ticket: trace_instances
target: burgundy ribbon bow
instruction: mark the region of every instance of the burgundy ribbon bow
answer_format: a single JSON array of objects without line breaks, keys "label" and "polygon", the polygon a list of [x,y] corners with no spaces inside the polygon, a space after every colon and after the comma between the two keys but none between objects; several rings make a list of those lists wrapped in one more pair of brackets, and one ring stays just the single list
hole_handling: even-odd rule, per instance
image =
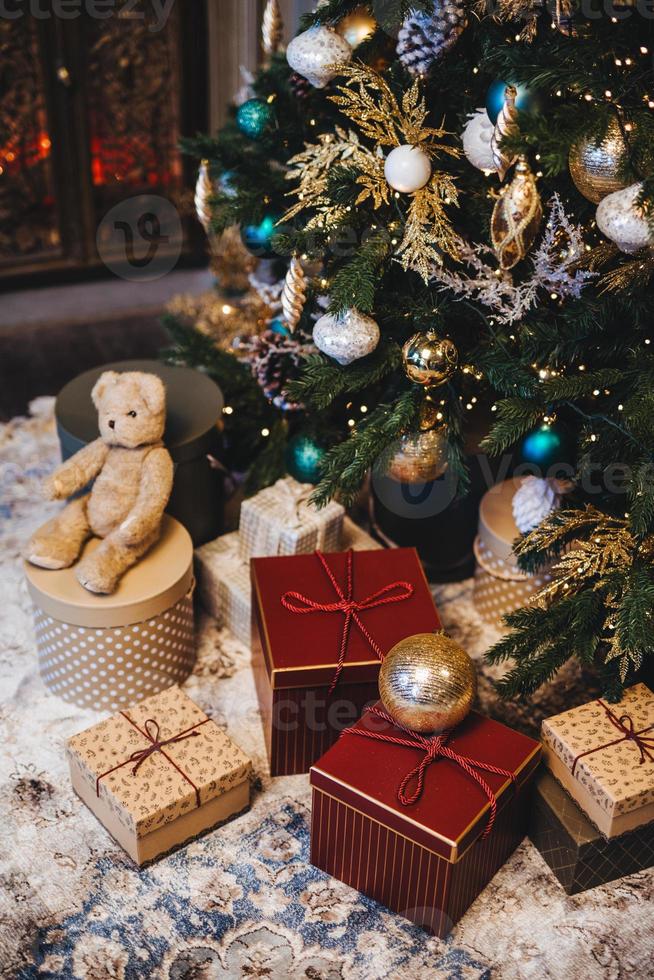
[{"label": "burgundy ribbon bow", "polygon": [[640,753],[639,765],[648,760],[654,762],[654,736],[644,737],[645,733],[654,729],[654,724],[636,732],[634,722],[630,715],[626,713],[618,717],[601,699],[597,699],[597,703],[604,709],[611,724],[622,733],[620,737],[577,755],[573,763],[571,773],[574,777],[577,765],[580,759],[588,755],[593,754],[609,747],[619,744],[624,741],[633,741]]},{"label": "burgundy ribbon bow", "polygon": [[[439,758],[446,758],[458,765],[476,781],[488,799],[490,806],[490,817],[481,839],[486,839],[492,831],[497,812],[497,799],[492,789],[479,773],[474,770],[480,769],[510,778],[515,784],[515,774],[508,770],[464,756],[449,748],[446,743],[452,734],[451,730],[436,736],[427,737],[404,726],[381,709],[375,706],[369,709],[369,713],[404,731],[409,738],[358,728],[345,729],[340,735],[355,734],[375,740],[423,750],[425,754],[421,761],[402,779],[397,793],[399,801],[403,806],[411,806],[421,797],[424,787],[425,774],[428,767]],[[411,795],[407,795],[408,786],[414,778],[416,782],[416,789]]]},{"label": "burgundy ribbon bow", "polygon": [[176,744],[189,738],[196,737],[200,734],[197,729],[208,722],[209,717],[174,736],[161,740],[160,735],[160,727],[157,721],[153,719],[147,719],[142,730],[125,712],[119,712],[150,744],[143,749],[135,751],[129,758],[98,776],[96,780],[96,795],[99,796],[100,790],[100,781],[112,773],[127,766],[132,765],[132,775],[136,775],[147,759],[158,752],[168,761],[191,786],[195,790],[197,807],[201,806],[200,790],[191,779],[164,750],[166,746]]},{"label": "burgundy ribbon bow", "polygon": [[322,565],[338,597],[338,601],[330,603],[320,603],[301,593],[294,591],[287,591],[281,598],[282,605],[290,612],[299,614],[328,613],[341,612],[345,615],[337,667],[329,691],[330,696],[336,686],[343,668],[348,647],[352,622],[354,622],[380,661],[385,655],[368,630],[358,614],[369,609],[406,600],[413,595],[414,587],[410,582],[398,581],[389,584],[362,600],[354,600],[354,553],[351,549],[347,554],[347,580],[345,592],[340,586],[324,555],[319,550],[315,553]]}]

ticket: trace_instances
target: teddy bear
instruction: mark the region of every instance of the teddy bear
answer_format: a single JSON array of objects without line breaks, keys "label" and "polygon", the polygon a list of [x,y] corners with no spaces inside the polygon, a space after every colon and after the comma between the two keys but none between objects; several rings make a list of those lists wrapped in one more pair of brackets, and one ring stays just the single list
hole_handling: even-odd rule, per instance
[{"label": "teddy bear", "polygon": [[69,502],[59,514],[35,532],[25,550],[25,557],[32,564],[48,569],[70,568],[78,559],[86,541],[93,536],[102,539],[101,545],[81,559],[75,571],[79,583],[91,593],[112,594],[124,573],[138,561],[159,538],[163,514],[171,493],[173,481],[173,462],[162,441],[165,423],[166,399],[165,387],[159,377],[149,373],[108,371],[102,374],[90,394],[98,413],[100,436],[64,463],[45,481],[44,492],[48,499],[66,499],[81,491],[93,480],[91,491]]}]

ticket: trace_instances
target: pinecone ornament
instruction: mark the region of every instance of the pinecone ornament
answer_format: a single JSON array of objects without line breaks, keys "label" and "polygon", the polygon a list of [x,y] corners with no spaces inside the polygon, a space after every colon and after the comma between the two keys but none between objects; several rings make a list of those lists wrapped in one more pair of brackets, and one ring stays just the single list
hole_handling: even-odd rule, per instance
[{"label": "pinecone ornament", "polygon": [[310,93],[312,89],[311,83],[303,76],[294,71],[290,77],[290,86],[292,91],[296,98],[301,99],[305,99]]},{"label": "pinecone ornament", "polygon": [[418,10],[410,13],[404,22],[398,36],[397,53],[400,60],[409,73],[415,76],[427,74],[433,64],[453,46],[467,26],[467,14],[465,0],[436,0],[433,15]]},{"label": "pinecone ornament", "polygon": [[512,505],[514,520],[519,531],[524,534],[528,533],[539,525],[554,510],[560,506],[561,498],[556,482],[551,479],[540,478],[532,475],[525,477],[513,498]]}]

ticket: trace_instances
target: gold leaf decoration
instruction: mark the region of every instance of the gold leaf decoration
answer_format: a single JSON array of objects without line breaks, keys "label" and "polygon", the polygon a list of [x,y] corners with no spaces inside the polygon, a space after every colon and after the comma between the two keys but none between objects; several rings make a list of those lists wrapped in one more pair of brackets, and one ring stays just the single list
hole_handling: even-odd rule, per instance
[{"label": "gold leaf decoration", "polygon": [[531,604],[543,608],[566,597],[574,595],[589,588],[602,593],[604,604],[604,621],[599,638],[605,652],[605,660],[620,659],[620,675],[624,681],[630,669],[639,669],[643,652],[627,647],[621,632],[619,613],[629,571],[638,560],[651,564],[654,557],[654,535],[639,540],[630,532],[628,520],[606,515],[590,504],[581,510],[563,509],[553,512],[536,528],[517,543],[514,550],[518,556],[537,551],[544,552],[569,540],[573,543],[552,568],[553,580],[532,598]]},{"label": "gold leaf decoration", "polygon": [[[416,271],[428,282],[434,264],[442,264],[443,253],[457,258],[459,241],[446,211],[447,205],[458,206],[458,194],[454,179],[448,174],[434,169],[426,185],[412,194],[405,210],[385,178],[385,148],[407,145],[417,146],[433,160],[441,153],[458,158],[460,150],[444,141],[448,134],[444,128],[425,126],[428,111],[418,78],[399,100],[384,79],[370,67],[360,63],[339,66],[339,74],[346,79],[331,98],[357,130],[337,127],[334,133],[319,135],[317,143],[306,145],[305,150],[290,160],[287,178],[296,185],[289,194],[297,199],[281,220],[288,221],[308,209],[315,213],[307,222],[306,228],[333,228],[346,218],[347,208],[333,203],[327,193],[329,173],[335,165],[342,164],[358,172],[356,181],[362,187],[354,205],[370,201],[375,210],[396,203],[403,220],[392,215],[395,257],[405,270]],[[373,141],[374,149],[362,142],[360,137]]]},{"label": "gold leaf decoration", "polygon": [[543,218],[543,210],[535,178],[526,160],[521,157],[518,161],[512,181],[502,192],[496,203],[491,220],[491,235],[494,248],[502,269],[507,270],[511,269],[525,257],[536,237]]}]

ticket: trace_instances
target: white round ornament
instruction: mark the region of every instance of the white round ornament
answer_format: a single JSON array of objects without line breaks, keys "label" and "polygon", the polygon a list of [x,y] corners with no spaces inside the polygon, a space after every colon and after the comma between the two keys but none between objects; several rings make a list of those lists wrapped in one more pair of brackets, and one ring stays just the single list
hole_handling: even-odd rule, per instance
[{"label": "white round ornament", "polygon": [[481,108],[471,116],[462,134],[462,139],[465,156],[471,164],[479,170],[493,172],[497,170],[494,160],[491,142],[494,131],[494,127],[485,108]]},{"label": "white round ornament", "polygon": [[286,54],[288,63],[292,69],[304,77],[316,88],[323,88],[338,74],[337,66],[349,62],[352,57],[352,49],[345,39],[335,31],[325,26],[316,26],[298,35],[289,44]]},{"label": "white round ornament", "polygon": [[640,182],[608,195],[597,205],[596,222],[599,229],[609,240],[614,242],[623,253],[634,254],[649,244],[654,244],[650,235],[650,229],[646,216],[636,202],[643,186]]},{"label": "white round ornament", "polygon": [[418,147],[407,145],[403,145],[391,150],[385,162],[385,176],[388,183],[394,190],[403,193],[414,193],[426,185],[432,175],[432,166],[428,155]]},{"label": "white round ornament", "polygon": [[320,318],[314,326],[313,337],[316,347],[325,354],[344,366],[368,355],[376,349],[380,339],[380,327],[374,319],[353,308],[338,316],[329,313]]}]

